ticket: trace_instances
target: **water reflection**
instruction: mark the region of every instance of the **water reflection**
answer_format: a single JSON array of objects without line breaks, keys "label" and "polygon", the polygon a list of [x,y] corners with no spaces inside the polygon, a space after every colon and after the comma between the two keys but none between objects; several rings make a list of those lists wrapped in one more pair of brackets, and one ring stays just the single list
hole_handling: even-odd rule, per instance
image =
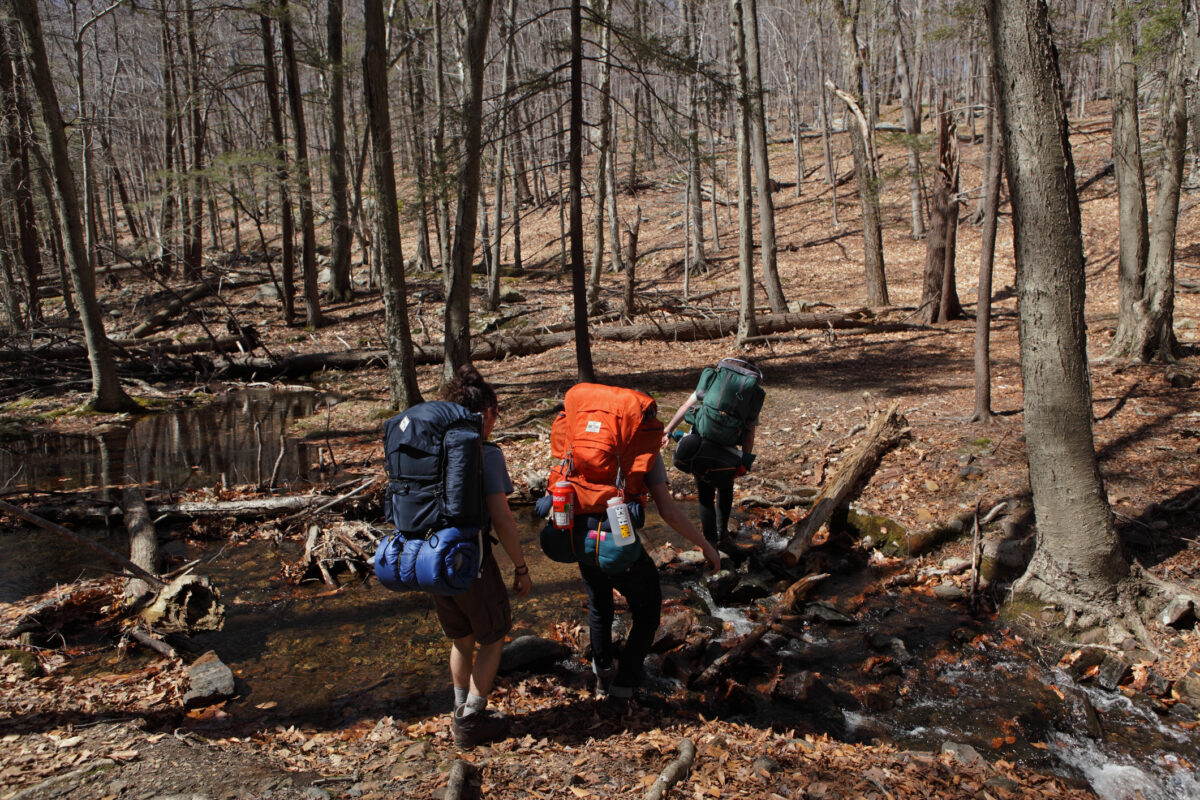
[{"label": "water reflection", "polygon": [[286,435],[291,422],[312,413],[327,397],[315,392],[281,392],[268,389],[248,389],[229,393],[203,406],[178,408],[142,417],[131,425],[107,425],[91,435],[36,434],[24,440],[0,442],[0,486],[4,492],[69,490],[90,487],[106,488],[131,481],[171,491],[217,484],[263,484],[275,473],[276,485],[293,484],[310,476],[316,460],[315,446]]}]

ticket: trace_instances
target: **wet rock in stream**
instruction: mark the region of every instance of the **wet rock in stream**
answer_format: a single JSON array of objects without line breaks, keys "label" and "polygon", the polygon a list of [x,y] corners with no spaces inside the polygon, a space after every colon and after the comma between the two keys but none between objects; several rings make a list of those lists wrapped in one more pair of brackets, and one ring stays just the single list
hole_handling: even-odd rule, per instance
[{"label": "wet rock in stream", "polygon": [[533,635],[523,635],[504,646],[501,657],[499,672],[505,674],[522,671],[537,671],[547,669],[571,654],[570,648],[560,642]]},{"label": "wet rock in stream", "polygon": [[190,689],[182,698],[185,708],[198,708],[220,702],[234,696],[235,692],[234,677],[229,667],[222,662],[215,652],[208,651],[195,661],[188,670]]}]

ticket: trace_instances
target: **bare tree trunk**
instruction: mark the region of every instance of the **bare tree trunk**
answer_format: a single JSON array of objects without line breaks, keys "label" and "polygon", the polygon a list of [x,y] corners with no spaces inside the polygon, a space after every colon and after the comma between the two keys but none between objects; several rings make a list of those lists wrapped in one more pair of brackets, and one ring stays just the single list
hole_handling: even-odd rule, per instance
[{"label": "bare tree trunk", "polygon": [[750,118],[751,114],[744,25],[746,17],[741,0],[731,0],[731,24],[735,65],[737,70],[737,127],[739,259],[740,290],[738,336],[739,344],[748,338],[758,335],[754,294],[752,202],[750,139],[752,135]]},{"label": "bare tree trunk", "polygon": [[1092,426],[1093,405],[1087,366],[1084,309],[1084,259],[1076,185],[1056,51],[1052,43],[1045,0],[989,0],[987,5],[1013,210],[1026,445],[1037,530],[1037,551],[1017,587],[1075,608],[1114,599],[1116,582],[1128,572],[1097,463]]},{"label": "bare tree trunk", "polygon": [[582,21],[581,0],[571,0],[570,25],[571,36],[570,107],[568,158],[570,172],[569,183],[570,200],[569,221],[570,255],[573,284],[574,333],[578,377],[581,382],[595,382],[595,372],[592,360],[589,337],[583,239],[582,198]]},{"label": "bare tree trunk", "polygon": [[641,208],[639,204],[636,208],[632,224],[626,223],[625,232],[625,278],[624,311],[626,318],[632,321],[636,313],[635,294],[635,277],[638,254],[638,243],[641,219]]},{"label": "bare tree trunk", "polygon": [[445,128],[447,113],[444,89],[444,59],[441,15],[435,13],[433,26],[435,51],[434,87],[437,116],[433,140],[435,199],[435,218],[438,235],[439,253],[446,288],[449,293],[453,268],[450,234],[449,205],[447,195],[449,169],[447,162],[445,139]]},{"label": "bare tree trunk", "polygon": [[757,194],[761,239],[760,250],[762,261],[763,281],[772,313],[784,313],[788,308],[778,272],[774,206],[769,164],[758,26],[757,0],[742,0],[743,32],[745,40],[749,95],[748,99],[751,130],[751,149],[757,187]]},{"label": "bare tree trunk", "polygon": [[1110,356],[1120,358],[1132,352],[1134,332],[1137,326],[1137,303],[1142,298],[1149,245],[1148,217],[1145,176],[1140,139],[1136,37],[1136,21],[1124,0],[1113,0],[1110,9],[1112,32],[1109,43],[1112,69],[1111,102],[1113,126],[1112,145],[1114,175],[1117,186],[1119,225],[1118,318],[1116,332],[1109,351]]},{"label": "bare tree trunk", "polygon": [[924,206],[919,145],[918,138],[921,132],[920,96],[915,96],[905,39],[900,0],[892,0],[892,14],[896,25],[895,44],[896,70],[908,147],[908,159],[912,236],[915,241],[925,236]]},{"label": "bare tree trunk", "polygon": [[12,11],[24,30],[24,45],[31,72],[32,83],[40,101],[43,122],[50,146],[50,158],[55,180],[55,196],[67,236],[66,258],[79,307],[92,375],[92,394],[87,404],[99,411],[128,411],[140,408],[125,392],[118,380],[95,289],[95,275],[84,244],[83,223],[75,181],[71,166],[64,124],[45,48],[37,5],[32,3],[14,2]]},{"label": "bare tree trunk", "polygon": [[844,91],[838,93],[858,120],[858,124],[850,126],[856,177],[862,212],[867,305],[874,307],[887,306],[889,302],[884,266],[879,196],[879,180],[876,169],[872,132],[865,115],[869,110],[865,104],[863,93],[863,59],[858,42],[858,28],[861,0],[835,0],[839,15]]},{"label": "bare tree trunk", "polygon": [[[504,60],[502,65],[499,116],[499,131],[496,143],[496,159],[494,184],[495,196],[494,238],[489,276],[487,308],[494,311],[499,307],[500,268],[501,264],[506,146],[508,136],[513,133],[510,78],[514,53],[517,0],[509,0],[506,13],[501,22],[500,37],[504,44]],[[514,218],[519,212],[519,203],[514,208]]]},{"label": "bare tree trunk", "polygon": [[605,233],[605,216],[607,196],[607,176],[608,160],[611,155],[612,135],[611,131],[612,107],[610,94],[611,82],[611,29],[608,23],[608,0],[592,0],[593,6],[591,13],[600,26],[600,44],[597,101],[599,105],[599,115],[597,126],[599,140],[596,177],[594,185],[593,228],[593,241],[588,292],[588,314],[593,315],[601,313],[599,301],[600,280],[603,264]]},{"label": "bare tree trunk", "polygon": [[203,249],[203,185],[200,175],[203,169],[204,143],[206,136],[200,89],[200,59],[196,31],[194,0],[186,0],[185,17],[187,48],[187,76],[191,161],[190,175],[187,184],[191,206],[188,226],[184,232],[184,275],[187,280],[196,280],[201,276]]},{"label": "bare tree trunk", "polygon": [[294,222],[289,183],[288,161],[283,129],[282,112],[279,96],[279,83],[275,60],[274,40],[270,17],[264,14],[260,16],[261,37],[263,50],[264,84],[268,103],[274,148],[275,176],[280,195],[281,234],[282,261],[281,270],[282,313],[285,324],[291,325],[295,317],[294,256]]},{"label": "bare tree trunk", "polygon": [[422,401],[417,382],[407,308],[407,297],[397,214],[397,202],[387,81],[387,58],[385,40],[385,25],[380,0],[364,0],[365,37],[363,58],[364,92],[371,133],[373,171],[376,187],[375,217],[379,232],[379,259],[384,288],[385,324],[388,358],[388,371],[391,399],[394,408],[403,409]]},{"label": "bare tree trunk", "polygon": [[998,220],[1000,189],[1003,167],[1003,142],[999,116],[996,112],[996,92],[993,66],[987,90],[987,109],[986,124],[990,133],[986,137],[992,142],[986,153],[987,160],[984,199],[983,229],[981,236],[979,277],[977,294],[976,327],[974,342],[974,394],[975,402],[972,421],[989,423],[994,417],[991,405],[990,360],[990,329],[993,269]]},{"label": "bare tree trunk", "polygon": [[8,41],[7,23],[0,22],[0,95],[8,100],[0,109],[0,117],[5,118],[4,133],[9,152],[12,199],[15,207],[17,235],[27,298],[27,315],[31,323],[38,323],[42,318],[39,290],[43,265],[38,241],[37,220],[33,202],[32,185],[33,177],[30,168],[28,132],[29,111],[24,93],[23,82],[16,46],[10,48]]},{"label": "bare tree trunk", "polygon": [[346,164],[345,111],[344,103],[345,69],[343,49],[343,0],[327,0],[327,27],[329,116],[330,134],[329,170],[331,206],[331,249],[327,297],[332,301],[350,301],[353,297],[350,276],[351,250],[351,230],[349,218],[348,179]]},{"label": "bare tree trunk", "polygon": [[465,23],[462,58],[464,79],[461,110],[462,128],[462,162],[458,175],[457,208],[452,249],[450,283],[448,290],[445,317],[445,358],[443,376],[445,381],[453,380],[459,367],[470,362],[470,284],[475,245],[480,177],[483,73],[486,57],[485,50],[491,13],[492,0],[472,0],[464,3]]},{"label": "bare tree trunk", "polygon": [[288,99],[292,117],[296,154],[296,170],[298,185],[302,242],[302,273],[307,326],[310,330],[323,326],[320,304],[316,258],[315,225],[312,192],[311,172],[309,163],[307,133],[291,17],[291,9],[287,0],[280,0],[280,19],[281,43],[288,89]]}]

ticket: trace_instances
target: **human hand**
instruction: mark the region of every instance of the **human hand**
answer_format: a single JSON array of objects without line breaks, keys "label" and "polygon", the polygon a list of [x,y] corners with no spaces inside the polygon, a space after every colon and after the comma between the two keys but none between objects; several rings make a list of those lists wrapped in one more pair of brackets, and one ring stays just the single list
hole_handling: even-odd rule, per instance
[{"label": "human hand", "polygon": [[719,570],[721,566],[719,553],[713,545],[709,542],[705,541],[701,549],[708,563],[714,571]]},{"label": "human hand", "polygon": [[515,571],[512,587],[512,591],[516,597],[523,597],[529,594],[532,588],[532,581],[527,566],[523,572]]},{"label": "human hand", "polygon": [[671,440],[671,436],[670,432],[664,432],[661,442],[661,447],[665,448],[668,446]]},{"label": "human hand", "polygon": [[744,464],[740,464],[735,471],[735,477],[740,477],[748,473],[748,469]]}]

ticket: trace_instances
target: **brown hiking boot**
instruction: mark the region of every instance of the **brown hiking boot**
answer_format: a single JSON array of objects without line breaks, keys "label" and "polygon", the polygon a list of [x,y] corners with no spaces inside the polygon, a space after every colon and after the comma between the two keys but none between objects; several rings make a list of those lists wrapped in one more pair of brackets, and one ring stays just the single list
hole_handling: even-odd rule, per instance
[{"label": "brown hiking boot", "polygon": [[510,719],[502,714],[497,714],[485,709],[464,715],[465,705],[454,712],[452,723],[452,732],[455,745],[465,749],[469,749],[479,744],[505,737],[509,731]]}]

